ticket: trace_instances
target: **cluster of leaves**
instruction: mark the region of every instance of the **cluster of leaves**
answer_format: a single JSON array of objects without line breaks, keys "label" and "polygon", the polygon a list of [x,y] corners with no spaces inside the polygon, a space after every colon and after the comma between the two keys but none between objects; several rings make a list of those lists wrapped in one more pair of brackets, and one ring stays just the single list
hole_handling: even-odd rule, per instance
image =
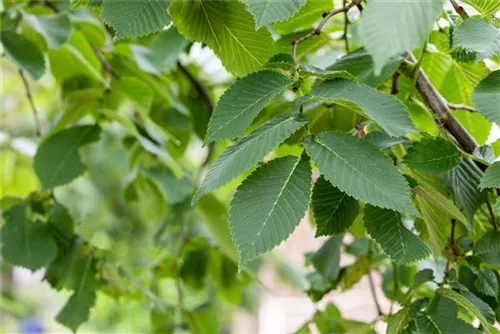
[{"label": "cluster of leaves", "polygon": [[[30,2],[3,0],[1,39],[4,55],[17,66],[33,103],[25,73],[38,80],[49,71],[59,85],[64,110],[43,134],[32,163],[39,183],[22,198],[3,197],[2,257],[10,263],[32,269],[46,268],[45,279],[54,287],[75,292],[56,319],[75,331],[86,319],[99,291],[132,298],[136,289],[152,301],[152,332],[170,332],[187,324],[192,332],[218,332],[214,298],[241,304],[241,290],[255,277],[253,261],[288,238],[310,210],[317,237],[329,236],[319,251],[305,256],[313,270],[307,275],[309,297],[315,302],[334,289],[348,290],[372,271],[383,270],[383,289],[387,298],[402,305],[399,311],[375,319],[388,321],[388,333],[499,333],[493,324],[500,319],[500,233],[497,222],[500,218],[500,144],[485,145],[493,123],[500,124],[500,24],[495,14],[500,8],[496,0],[466,0],[471,17],[462,7],[446,9],[444,1],[355,1],[334,12],[341,3],[311,0],[275,1],[135,0],[87,0]],[[75,234],[72,217],[54,195],[54,189],[74,181],[88,170],[80,151],[85,146],[90,155],[105,134],[112,135],[110,124],[121,125],[124,149],[128,152],[128,176],[122,181],[124,200],[130,203],[161,198],[163,210],[153,210],[151,221],[159,226],[153,236],[160,255],[154,266],[147,268],[148,280],[129,274],[108,255]],[[227,85],[219,82],[209,90],[197,65],[185,66],[178,55],[193,48],[191,42],[201,42],[213,51],[227,71],[239,79],[230,83],[213,108],[211,99]],[[312,317],[298,332],[307,332],[313,323],[323,333],[374,332],[371,324],[344,320],[334,304]],[[176,284],[177,306],[172,308],[156,295],[164,278]],[[199,166],[189,160],[189,143],[202,139],[209,153]],[[353,264],[340,268],[340,256],[344,251],[357,257]],[[348,51],[341,59],[318,55],[333,50]],[[204,298],[185,300],[190,291],[204,291]],[[440,270],[422,269],[432,257]],[[463,146],[464,137],[476,147]],[[431,102],[427,90],[437,96]],[[355,241],[346,243],[348,233]],[[414,63],[411,51],[418,52]],[[341,40],[334,38],[342,30]]]}]

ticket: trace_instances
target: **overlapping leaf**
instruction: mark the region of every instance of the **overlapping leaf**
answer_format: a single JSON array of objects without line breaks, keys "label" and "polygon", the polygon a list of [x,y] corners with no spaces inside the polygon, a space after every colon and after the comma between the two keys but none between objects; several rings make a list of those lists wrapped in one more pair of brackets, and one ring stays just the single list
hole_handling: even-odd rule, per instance
[{"label": "overlapping leaf", "polygon": [[34,159],[34,168],[39,179],[44,189],[47,189],[68,183],[83,173],[87,168],[81,161],[78,151],[79,147],[89,144],[98,140],[101,132],[100,128],[95,125],[85,125],[83,126],[75,126],[57,133],[45,139],[40,145]]},{"label": "overlapping leaf", "polygon": [[488,57],[492,57],[500,54],[500,29],[489,23],[481,19],[475,18],[471,18],[462,23],[456,30],[453,36],[453,38],[455,45],[465,48],[467,50],[478,52],[479,57],[483,58]]},{"label": "overlapping leaf", "polygon": [[315,184],[312,196],[312,209],[316,226],[316,236],[323,236],[343,233],[349,229],[359,212],[359,206],[357,200],[342,192],[323,177],[320,177]]},{"label": "overlapping leaf", "polygon": [[67,14],[60,14],[53,16],[41,16],[24,13],[23,16],[25,20],[30,26],[44,37],[49,48],[57,48],[69,40],[72,31],[72,26],[69,18]]},{"label": "overlapping leaf", "polygon": [[392,96],[378,91],[367,85],[343,79],[336,79],[327,81],[313,88],[310,94],[311,98],[321,99],[325,99],[367,115],[374,120],[391,136],[403,136],[410,132],[415,132],[416,130],[409,117],[408,112],[404,104]]},{"label": "overlapping leaf", "polygon": [[101,15],[104,21],[116,29],[116,38],[121,39],[133,36],[137,37],[156,32],[169,25],[171,21],[167,11],[170,3],[168,0],[136,0],[132,1],[124,0],[104,0],[102,6],[102,11]]},{"label": "overlapping leaf", "polygon": [[1,31],[0,36],[0,40],[3,46],[3,51],[9,59],[16,63],[19,67],[21,69],[30,74],[34,79],[38,79],[43,75],[45,71],[44,58],[43,54],[35,43],[21,35],[11,31]]},{"label": "overlapping leaf", "polygon": [[373,146],[355,138],[346,133],[336,132],[325,132],[313,137],[308,137],[304,142],[305,149],[320,171],[322,175],[334,185],[347,194],[373,205],[398,211],[412,215],[417,213],[410,199],[410,191],[408,183],[393,165],[391,159],[384,155]]},{"label": "overlapping leaf", "polygon": [[239,257],[239,267],[241,268],[254,258],[278,245],[290,235],[304,216],[309,204],[312,178],[309,159],[304,154],[300,160],[290,156],[274,160],[259,168],[242,183],[236,192],[232,201],[230,210],[229,221],[232,236],[238,249]]},{"label": "overlapping leaf", "polygon": [[311,258],[311,262],[317,271],[323,276],[330,281],[333,281],[337,278],[340,271],[340,259],[342,243],[344,236],[343,234],[334,236],[325,241],[321,247]]},{"label": "overlapping leaf", "polygon": [[258,162],[262,160],[269,152],[304,125],[308,121],[303,117],[296,119],[287,114],[282,114],[265,123],[248,135],[238,140],[221,154],[212,165],[203,181],[193,199],[194,204],[205,194],[220,187],[246,171]]},{"label": "overlapping leaf", "polygon": [[306,2],[306,0],[286,0],[282,1],[266,0],[243,0],[246,6],[255,19],[256,27],[258,29],[263,26],[276,22],[283,21],[296,14],[299,10]]},{"label": "overlapping leaf", "polygon": [[185,0],[183,1],[174,1],[169,10],[175,25],[180,32],[189,39],[207,44],[218,56],[227,70],[237,76],[243,76],[256,70],[266,63],[272,54],[274,43],[269,32],[264,27],[255,31],[255,25],[252,15],[247,12],[243,3],[235,1],[217,1]]},{"label": "overlapping leaf", "polygon": [[250,75],[239,80],[222,95],[215,108],[211,117],[205,143],[207,144],[213,141],[228,138],[233,138],[243,133],[253,120],[264,107],[268,103],[285,90],[292,82],[288,77],[280,73],[271,71],[262,71]]},{"label": "overlapping leaf", "polygon": [[496,162],[488,168],[485,172],[480,181],[479,187],[480,189],[491,188],[500,188],[500,162]]},{"label": "overlapping leaf", "polygon": [[500,70],[492,72],[478,84],[474,91],[472,95],[472,100],[479,111],[484,117],[490,121],[495,123],[500,124],[500,108],[498,107],[500,104]]},{"label": "overlapping leaf", "polygon": [[367,3],[361,23],[361,33],[367,50],[372,54],[374,61],[376,74],[380,73],[383,67],[391,57],[403,52],[411,50],[422,45],[426,39],[435,22],[439,17],[443,7],[443,1],[438,0],[434,1],[418,1],[396,0],[392,1],[378,0],[374,0]]},{"label": "overlapping leaf", "polygon": [[414,144],[409,148],[407,153],[404,158],[404,162],[411,168],[425,172],[439,174],[448,171],[458,164],[460,155],[460,153],[454,144],[442,138],[441,137],[430,139],[426,138]]},{"label": "overlapping leaf", "polygon": [[494,14],[500,10],[500,3],[496,0],[461,0],[464,2],[470,5],[476,9],[480,12],[485,16],[489,15]]},{"label": "overlapping leaf", "polygon": [[500,267],[500,231],[491,231],[483,235],[480,240],[478,240],[474,247],[474,255],[480,258],[483,262],[494,265]]},{"label": "overlapping leaf", "polygon": [[390,210],[374,207],[368,204],[364,210],[364,223],[367,230],[370,235],[382,248],[387,255],[393,260],[399,263],[407,264],[416,262],[429,256],[430,252],[426,245],[414,234],[406,228],[402,222],[402,218],[400,213]]}]

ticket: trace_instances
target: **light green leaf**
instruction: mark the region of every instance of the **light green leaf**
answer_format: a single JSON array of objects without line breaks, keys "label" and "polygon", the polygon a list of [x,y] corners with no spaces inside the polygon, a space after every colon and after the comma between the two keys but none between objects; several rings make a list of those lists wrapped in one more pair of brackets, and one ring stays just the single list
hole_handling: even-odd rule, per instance
[{"label": "light green leaf", "polygon": [[416,47],[420,47],[425,41],[435,22],[440,16],[443,6],[443,1],[439,0],[427,1],[418,1],[396,0],[392,1],[380,0],[374,0],[368,2],[364,11],[361,23],[361,35],[364,41],[366,49],[372,54],[375,65],[375,73],[379,74],[384,66],[391,57],[406,51],[410,51]]},{"label": "light green leaf", "polygon": [[474,255],[480,258],[485,263],[500,267],[500,231],[489,231],[482,236],[480,240],[478,240],[474,247]]},{"label": "light green leaf", "polygon": [[456,206],[463,207],[471,223],[475,213],[479,208],[487,199],[487,192],[479,190],[478,186],[483,173],[475,163],[470,159],[461,158],[459,164],[445,175],[445,179],[448,185],[449,190],[453,194]]},{"label": "light green leaf", "polygon": [[356,199],[342,192],[323,177],[320,177],[314,185],[312,197],[312,209],[316,226],[316,237],[343,233],[348,230],[359,213],[359,205]]},{"label": "light green leaf", "polygon": [[469,291],[461,291],[461,294],[471,302],[483,315],[489,323],[494,324],[495,322],[495,314],[491,307],[485,302],[474,294]]},{"label": "light green leaf", "polygon": [[500,69],[491,73],[479,83],[472,94],[472,99],[474,104],[481,114],[483,114],[485,118],[492,122],[500,124],[500,108],[498,107],[500,104]]},{"label": "light green leaf", "polygon": [[375,74],[375,70],[372,56],[364,49],[362,48],[354,51],[337,60],[334,64],[328,67],[329,70],[343,70],[347,71],[356,77],[357,81],[376,88],[386,81],[398,68],[402,61],[402,57],[398,55],[388,60],[388,61],[383,67],[380,74]]},{"label": "light green leaf", "polygon": [[480,58],[492,57],[500,54],[500,29],[489,23],[481,19],[476,18],[472,18],[464,21],[455,31],[453,35],[453,40],[455,44],[468,50],[477,52]]},{"label": "light green leaf", "polygon": [[319,273],[329,281],[334,281],[338,276],[340,269],[340,258],[342,243],[344,236],[342,233],[341,235],[337,235],[330,238],[324,242],[320,249],[315,252],[311,259],[311,263],[317,271]]},{"label": "light green leaf", "polygon": [[139,109],[146,114],[148,113],[151,107],[153,100],[154,94],[152,89],[146,84],[140,80],[134,77],[120,77],[120,79],[114,81],[112,86],[129,98],[132,102],[136,104]]},{"label": "light green leaf", "polygon": [[460,153],[453,143],[440,137],[435,138],[425,138],[411,146],[404,157],[404,163],[411,168],[425,172],[436,174],[440,174],[449,170],[456,166],[459,161]]},{"label": "light green leaf", "polygon": [[81,162],[78,150],[80,147],[99,140],[101,129],[95,125],[85,125],[83,126],[75,126],[54,134],[43,141],[40,145],[34,158],[34,169],[44,189],[48,189],[68,183],[80,175],[86,170],[86,166]]},{"label": "light green leaf", "polygon": [[[312,27],[314,23],[320,21],[323,13],[327,12],[332,9],[332,1],[326,0],[315,0],[311,1],[306,1],[304,6],[300,9],[298,13],[286,21],[280,22],[275,23],[273,26],[277,32],[283,35],[300,30],[313,28]],[[291,44],[290,46],[290,52],[291,50]]]},{"label": "light green leaf", "polygon": [[493,14],[494,14],[500,10],[500,3],[496,0],[461,0],[464,2],[470,5],[480,12],[481,12],[483,16],[487,16]]},{"label": "light green leaf", "polygon": [[429,256],[430,252],[426,245],[414,234],[406,228],[402,222],[402,218],[400,213],[391,210],[383,209],[367,205],[364,210],[364,224],[369,234],[382,248],[389,257],[396,262],[404,264],[414,263]]},{"label": "light green leaf", "polygon": [[414,188],[414,193],[432,203],[443,213],[449,214],[465,225],[469,224],[468,223],[466,217],[462,213],[452,202],[438,191],[432,188],[422,185],[420,185]]},{"label": "light green leaf", "polygon": [[256,31],[253,17],[246,10],[244,4],[236,1],[217,1],[185,0],[183,1],[174,1],[169,10],[175,25],[181,34],[194,41],[198,41],[207,44],[218,56],[226,69],[233,74],[240,77],[257,70],[265,64],[272,54],[274,43],[269,32],[264,27]]},{"label": "light green leaf", "polygon": [[254,73],[239,80],[233,85],[222,95],[217,104],[210,119],[207,135],[205,139],[205,145],[213,141],[228,138],[233,138],[244,132],[263,108],[271,101],[285,90],[292,82],[288,77],[277,72],[269,71],[263,71]]},{"label": "light green leaf", "polygon": [[38,79],[45,73],[44,56],[35,43],[21,35],[19,35],[12,31],[0,31],[0,40],[3,46],[3,51],[7,57],[23,70],[31,75],[34,79]]},{"label": "light green leaf", "polygon": [[75,333],[80,325],[88,320],[89,316],[90,310],[94,305],[96,300],[96,292],[98,285],[96,278],[95,260],[90,257],[86,257],[86,263],[84,269],[81,273],[73,294],[58,314],[57,314],[56,319],[59,323],[71,329]]},{"label": "light green leaf", "polygon": [[68,41],[72,33],[72,26],[69,18],[67,14],[60,14],[53,16],[42,16],[23,13],[24,20],[36,31],[42,35],[45,39],[49,48],[57,48]]},{"label": "light green leaf", "polygon": [[411,121],[407,110],[404,104],[392,96],[378,91],[367,85],[343,79],[336,79],[327,81],[313,88],[309,96],[315,99],[326,99],[340,105],[344,106],[362,114],[365,114],[374,120],[391,136],[403,136],[407,133],[417,131]]},{"label": "light green leaf", "polygon": [[345,133],[337,132],[325,132],[313,137],[308,137],[304,142],[304,147],[322,174],[335,186],[347,194],[373,205],[398,211],[412,215],[417,214],[410,198],[410,189],[407,182],[394,166],[391,160],[373,146]]},{"label": "light green leaf", "polygon": [[170,3],[168,0],[136,0],[132,1],[124,0],[103,0],[101,18],[108,24],[115,28],[117,38],[121,39],[133,36],[138,37],[159,31],[171,23],[171,21],[167,11]]},{"label": "light green leaf", "polygon": [[48,225],[40,221],[32,221],[27,218],[27,207],[24,205],[15,205],[4,212],[5,225],[1,228],[1,240],[3,245],[1,253],[4,260],[15,266],[22,266],[34,271],[48,265],[56,258],[58,249],[56,244],[48,228]]},{"label": "light green leaf", "polygon": [[479,188],[479,189],[492,188],[500,188],[500,162],[495,162],[494,164],[487,168],[485,172],[480,181]]},{"label": "light green leaf", "polygon": [[309,159],[304,155],[299,159],[289,156],[282,158],[276,159],[260,167],[245,180],[238,188],[231,203],[229,218],[229,225],[233,239],[238,249],[240,269],[257,256],[266,252],[277,246],[293,232],[304,216],[309,204],[312,178]]},{"label": "light green leaf", "polygon": [[411,309],[409,308],[403,308],[395,314],[390,316],[388,321],[387,328],[387,334],[398,334],[402,333],[404,329],[407,325],[410,319],[411,313],[410,314]]},{"label": "light green leaf", "polygon": [[276,22],[283,21],[291,17],[298,12],[301,7],[306,3],[306,0],[284,0],[280,1],[270,0],[243,0],[250,13],[254,16],[257,29],[263,26]]},{"label": "light green leaf", "polygon": [[463,308],[468,313],[478,319],[486,332],[487,333],[492,333],[496,334],[500,333],[500,331],[489,324],[487,320],[479,311],[468,299],[456,292],[452,290],[448,289],[441,290],[441,295],[446,298],[448,298],[455,302],[459,306]]},{"label": "light green leaf", "polygon": [[281,114],[265,123],[248,135],[238,140],[221,154],[212,165],[200,186],[193,199],[193,203],[196,203],[203,195],[220,187],[246,171],[264,158],[269,152],[280,144],[291,135],[307,123],[307,119],[301,117],[297,119],[285,114]]}]

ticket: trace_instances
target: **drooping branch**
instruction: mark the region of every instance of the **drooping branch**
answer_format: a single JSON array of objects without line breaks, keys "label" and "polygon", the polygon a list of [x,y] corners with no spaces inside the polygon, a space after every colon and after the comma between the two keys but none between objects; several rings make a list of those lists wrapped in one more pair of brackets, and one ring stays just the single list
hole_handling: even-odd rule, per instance
[{"label": "drooping branch", "polygon": [[42,128],[37,109],[33,99],[30,86],[28,81],[22,69],[19,69],[19,74],[23,82],[23,84],[25,88],[26,96],[28,100],[32,110],[35,122],[36,136],[41,138],[42,134]]},{"label": "drooping branch", "polygon": [[351,8],[356,7],[360,8],[361,0],[354,0],[346,5],[340,8],[332,10],[323,14],[323,18],[317,27],[305,35],[297,39],[292,41],[292,55],[295,61],[297,61],[296,57],[296,53],[298,45],[303,42],[311,38],[316,35],[319,35],[322,29],[330,18],[340,13],[347,13]]},{"label": "drooping branch", "polygon": [[492,227],[494,231],[498,231],[498,227],[496,223],[496,220],[494,212],[490,202],[487,199],[486,203],[488,210],[488,211],[490,215],[490,221],[492,225]]},{"label": "drooping branch", "polygon": [[369,285],[370,289],[374,302],[377,311],[377,315],[379,316],[383,316],[384,314],[380,306],[378,299],[374,282],[372,274],[372,272],[370,271],[367,276],[368,276]]},{"label": "drooping branch", "polygon": [[[420,68],[416,82],[416,87],[426,104],[439,118],[445,128],[456,140],[465,152],[472,154],[479,145],[466,129],[460,124],[450,111],[449,105],[432,84],[424,71]],[[402,70],[413,79],[413,70],[404,67],[405,63],[403,63]],[[407,58],[413,63],[417,62],[412,53],[407,53]]]}]

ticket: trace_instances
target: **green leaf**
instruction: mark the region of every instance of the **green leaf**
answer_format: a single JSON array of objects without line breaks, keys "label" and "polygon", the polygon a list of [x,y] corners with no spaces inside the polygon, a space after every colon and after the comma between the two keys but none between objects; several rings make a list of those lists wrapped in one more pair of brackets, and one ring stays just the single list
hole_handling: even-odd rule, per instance
[{"label": "green leaf", "polygon": [[306,0],[286,0],[282,1],[264,0],[243,0],[250,13],[254,16],[257,29],[275,22],[283,21],[291,17],[298,12],[301,7],[306,3]]},{"label": "green leaf", "polygon": [[[429,325],[421,329],[428,328],[426,329],[436,328],[428,331],[422,331],[422,333],[430,333],[453,334],[459,333],[468,334],[479,334],[480,332],[471,325],[458,318],[458,309],[452,298],[449,299],[448,295],[443,294],[443,297],[448,297],[448,298],[436,297],[433,301],[429,308],[427,319],[431,321]],[[469,301],[466,298],[451,290],[444,290],[449,291],[457,295],[467,302]],[[435,329],[439,329],[436,333]]]},{"label": "green leaf", "polygon": [[233,138],[244,132],[263,108],[271,101],[285,90],[292,82],[287,76],[273,71],[263,71],[254,73],[239,80],[233,85],[222,95],[217,104],[210,119],[207,135],[205,139],[205,145],[215,140],[219,140],[227,138]]},{"label": "green leaf", "polygon": [[434,204],[436,208],[443,213],[448,214],[455,218],[459,221],[466,225],[468,224],[466,217],[462,213],[452,202],[438,191],[432,188],[422,185],[420,185],[414,188],[414,192],[419,196]]},{"label": "green leaf", "polygon": [[398,211],[412,215],[417,214],[410,198],[410,189],[407,182],[394,166],[391,160],[371,145],[345,133],[337,132],[325,132],[313,137],[308,137],[304,142],[304,147],[320,171],[322,175],[334,185],[347,194],[373,205]]},{"label": "green leaf", "polygon": [[297,119],[285,114],[281,114],[265,123],[245,137],[238,139],[233,145],[229,147],[215,160],[201,184],[193,199],[193,203],[196,203],[203,195],[220,187],[246,171],[264,158],[267,154],[300,128],[307,123],[306,119],[301,117]]},{"label": "green leaf", "polygon": [[434,279],[434,273],[432,269],[424,269],[420,271],[414,276],[413,282],[413,286],[416,287],[417,287],[426,282],[433,281]]},{"label": "green leaf", "polygon": [[340,257],[342,241],[345,235],[341,234],[332,237],[325,241],[319,250],[315,252],[311,259],[311,263],[317,271],[319,273],[329,281],[333,281],[337,279],[340,269]]},{"label": "green leaf", "polygon": [[483,16],[487,16],[493,14],[494,14],[500,10],[500,3],[496,0],[463,0],[461,1],[470,5],[480,12],[481,12]]},{"label": "green leaf", "polygon": [[482,236],[480,240],[478,240],[474,247],[474,255],[480,258],[484,262],[496,266],[500,266],[500,231],[489,231]]},{"label": "green leaf", "polygon": [[443,1],[435,0],[430,2],[426,1],[417,1],[397,0],[388,2],[384,0],[375,0],[367,3],[361,23],[361,35],[364,41],[366,49],[372,54],[375,65],[375,71],[378,75],[384,66],[390,58],[400,53],[422,46],[435,22],[440,16],[443,6]]},{"label": "green leaf", "polygon": [[325,99],[354,110],[359,113],[367,115],[374,120],[391,136],[403,136],[407,133],[417,131],[410,119],[405,105],[393,96],[378,91],[367,85],[343,79],[327,81],[317,86],[313,87],[310,96],[315,99]]},{"label": "green leaf", "polygon": [[486,332],[487,333],[496,333],[494,334],[500,333],[500,331],[495,328],[489,324],[487,320],[474,305],[474,304],[465,297],[454,291],[449,289],[441,289],[441,295],[446,298],[448,298],[455,302],[459,306],[463,308],[468,313],[478,319]]},{"label": "green leaf", "polygon": [[467,214],[469,221],[472,222],[475,213],[479,208],[487,199],[487,191],[479,191],[479,183],[483,173],[475,163],[470,159],[461,158],[459,164],[445,175],[445,179],[448,185],[449,190],[453,195],[455,200],[455,204],[460,207],[462,206]]},{"label": "green leaf", "polygon": [[43,75],[45,71],[44,58],[43,54],[35,43],[21,35],[19,35],[11,31],[0,31],[0,40],[3,46],[3,51],[7,57],[11,60],[24,71],[30,74],[34,79],[38,79]]},{"label": "green leaf", "polygon": [[497,107],[500,105],[500,69],[491,73],[479,83],[472,94],[472,99],[474,104],[481,114],[483,114],[485,118],[492,122],[500,124],[500,108]]},{"label": "green leaf", "polygon": [[481,19],[476,18],[472,18],[464,21],[455,31],[453,35],[453,40],[455,44],[468,50],[477,52],[480,58],[492,57],[500,54],[500,30],[493,25]]},{"label": "green leaf", "polygon": [[391,210],[383,209],[367,205],[364,210],[364,224],[369,234],[382,248],[387,255],[396,262],[404,264],[414,263],[429,256],[430,252],[426,245],[414,234],[405,227],[402,221],[401,214]]},{"label": "green leaf", "polygon": [[81,161],[77,150],[82,146],[89,144],[98,140],[100,135],[101,130],[99,126],[93,125],[85,125],[83,126],[75,126],[54,134],[43,141],[40,145],[34,158],[34,169],[44,189],[48,189],[68,183],[85,172],[86,167]]},{"label": "green leaf", "polygon": [[238,249],[240,268],[244,267],[249,261],[279,245],[283,241],[294,231],[304,216],[309,205],[312,177],[309,159],[304,155],[299,159],[289,156],[273,160],[259,168],[246,179],[238,188],[231,203],[229,218],[229,225],[233,239]]},{"label": "green leaf", "polygon": [[153,100],[154,94],[152,89],[146,84],[140,80],[134,77],[120,77],[120,79],[113,82],[113,88],[115,88],[126,96],[134,103],[135,103],[140,110],[145,113],[148,113],[151,107]]},{"label": "green leaf", "polygon": [[74,332],[75,332],[82,323],[88,320],[90,311],[96,300],[96,291],[98,287],[98,283],[96,279],[96,274],[95,261],[93,258],[86,256],[86,263],[84,269],[81,273],[74,292],[67,302],[58,314],[57,313],[56,319],[59,323],[69,328]]},{"label": "green leaf", "polygon": [[174,1],[169,10],[175,25],[181,34],[194,41],[198,41],[208,45],[220,59],[226,69],[233,74],[240,77],[257,70],[265,64],[272,54],[274,43],[269,32],[264,27],[255,31],[255,26],[252,15],[246,11],[244,4],[236,1],[217,1],[185,0],[183,1]]},{"label": "green leaf", "polygon": [[479,292],[485,295],[495,297],[493,298],[497,299],[499,292],[499,283],[495,274],[495,272],[489,269],[485,269],[479,273],[478,278],[475,282],[475,286]]},{"label": "green leaf", "polygon": [[480,181],[479,188],[479,189],[492,188],[500,188],[500,162],[496,162],[487,168],[485,172]]},{"label": "green leaf", "polygon": [[425,138],[414,144],[409,148],[407,153],[404,157],[404,163],[411,168],[425,172],[437,174],[440,174],[449,170],[456,166],[459,161],[460,153],[454,144],[449,141],[439,137],[430,139]]},{"label": "green leaf", "polygon": [[4,212],[5,225],[1,228],[2,254],[3,259],[15,266],[22,266],[34,271],[51,263],[56,257],[58,249],[56,244],[52,237],[47,225],[39,221],[32,221],[27,218],[27,207],[23,205],[15,205]]},{"label": "green leaf", "polygon": [[398,334],[402,333],[404,329],[407,325],[411,318],[411,309],[409,308],[403,308],[395,314],[390,316],[388,321],[387,328],[387,334]]},{"label": "green leaf", "polygon": [[304,6],[300,9],[298,13],[289,19],[282,22],[278,22],[273,25],[277,32],[283,35],[296,31],[301,30],[308,29],[312,28],[313,24],[321,19],[322,14],[332,9],[332,2],[327,0],[315,0],[313,1],[306,1]]},{"label": "green leaf", "polygon": [[167,11],[170,3],[168,0],[136,0],[132,1],[124,0],[103,0],[101,18],[108,24],[115,28],[117,40],[133,36],[138,37],[159,31],[171,23],[171,21]]},{"label": "green leaf", "polygon": [[192,176],[187,172],[184,172],[181,178],[177,178],[170,169],[154,167],[154,168],[144,169],[145,174],[153,180],[157,184],[167,200],[169,204],[177,204],[182,202],[187,199],[192,192],[194,187]]},{"label": "green leaf", "polygon": [[361,82],[373,87],[378,87],[388,79],[399,67],[402,61],[402,56],[396,56],[389,59],[382,69],[380,74],[375,74],[373,59],[369,53],[365,49],[361,48],[354,51],[344,56],[338,60],[327,69],[336,71],[343,70],[347,71],[356,77],[357,81]]},{"label": "green leaf", "polygon": [[59,47],[68,41],[72,33],[72,26],[69,18],[67,14],[61,14],[49,16],[42,16],[23,13],[24,20],[36,31],[42,35],[47,43],[48,47],[53,49]]},{"label": "green leaf", "polygon": [[315,237],[338,234],[346,232],[350,227],[359,213],[359,206],[357,200],[342,192],[323,177],[320,177],[315,184],[312,196],[312,209],[317,230]]}]

